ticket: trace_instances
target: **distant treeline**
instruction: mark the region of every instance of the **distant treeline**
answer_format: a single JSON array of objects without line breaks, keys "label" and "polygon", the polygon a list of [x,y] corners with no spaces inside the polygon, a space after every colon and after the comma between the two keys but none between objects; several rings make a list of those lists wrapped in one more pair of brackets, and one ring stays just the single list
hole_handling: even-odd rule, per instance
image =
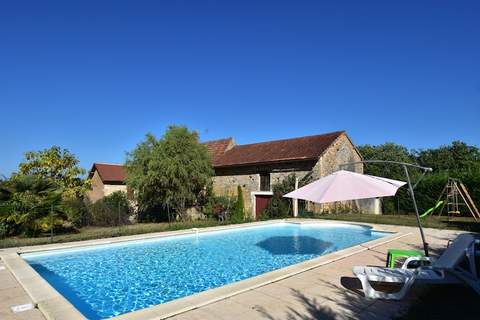
[{"label": "distant treeline", "polygon": [[[433,206],[443,189],[449,177],[460,179],[464,183],[477,206],[480,207],[480,149],[476,146],[472,146],[460,141],[455,141],[450,144],[436,148],[416,150],[410,150],[403,146],[393,143],[387,143],[375,146],[371,145],[363,145],[358,147],[365,160],[373,159],[399,161],[418,164],[426,167],[430,167],[434,170],[427,174],[416,187],[415,192],[419,209],[422,212]],[[384,198],[383,207],[386,214],[398,213],[402,214],[414,212],[412,202],[406,188],[401,188],[395,197]],[[405,181],[405,174],[401,166],[397,166],[378,164],[365,164],[364,173]],[[421,172],[412,168],[410,172],[413,180],[417,181],[420,177]],[[461,211],[467,212],[467,208]]]}]

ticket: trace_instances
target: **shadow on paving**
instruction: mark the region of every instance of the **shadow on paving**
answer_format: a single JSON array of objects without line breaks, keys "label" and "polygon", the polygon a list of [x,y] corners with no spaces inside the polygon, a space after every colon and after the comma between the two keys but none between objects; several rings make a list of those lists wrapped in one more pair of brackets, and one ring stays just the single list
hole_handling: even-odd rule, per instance
[{"label": "shadow on paving", "polygon": [[286,317],[276,318],[272,315],[268,313],[266,309],[262,307],[256,307],[257,311],[261,313],[266,319],[275,320],[279,320],[283,319],[290,320],[298,320],[323,319],[327,320],[332,319],[337,319],[338,317],[337,313],[330,308],[322,305],[318,302],[316,298],[309,298],[303,294],[298,290],[292,288],[292,292],[298,302],[302,304],[304,308],[303,312],[296,310],[290,306],[285,316]]},{"label": "shadow on paving", "polygon": [[[325,287],[326,294],[313,297],[309,294],[305,294],[299,290],[291,289],[292,293],[299,307],[288,307],[285,315],[280,317],[274,315],[268,312],[266,308],[260,306],[256,306],[256,310],[262,314],[265,319],[274,320],[312,320],[355,319],[359,318],[363,311],[374,303],[376,300],[367,300],[363,295],[360,282],[357,278],[343,277],[341,279],[342,286],[340,286],[321,280],[322,284],[318,286]],[[386,314],[390,313],[392,316],[387,316],[383,319],[390,319],[397,315],[405,305],[399,304],[393,308],[382,311]],[[399,290],[397,286],[388,286],[391,288],[381,288],[382,290],[391,291]],[[379,290],[379,286],[374,285]]]},{"label": "shadow on paving", "polygon": [[480,302],[480,296],[475,293],[472,289],[459,285],[443,285],[445,286],[438,285],[425,288],[413,303],[405,314],[394,319],[399,320],[457,320],[471,320],[480,318],[479,310]]}]

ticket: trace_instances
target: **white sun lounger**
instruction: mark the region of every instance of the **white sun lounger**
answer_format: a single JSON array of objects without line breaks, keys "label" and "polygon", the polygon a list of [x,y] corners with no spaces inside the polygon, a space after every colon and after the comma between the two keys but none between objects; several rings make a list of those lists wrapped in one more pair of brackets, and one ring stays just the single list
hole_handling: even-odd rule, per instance
[{"label": "white sun lounger", "polygon": [[[465,283],[469,285],[480,294],[480,283],[475,262],[475,244],[478,242],[472,234],[461,234],[455,240],[431,266],[423,267],[412,269],[407,268],[409,262],[415,260],[428,260],[428,258],[416,257],[409,258],[404,264],[402,268],[388,268],[357,266],[353,268],[353,273],[358,277],[362,284],[363,290],[366,297],[376,299],[390,299],[399,300],[403,298],[411,287],[415,281],[432,284],[446,284]],[[404,283],[399,292],[393,293],[387,293],[375,290],[368,281],[392,283]],[[469,271],[459,265],[467,259]]]}]

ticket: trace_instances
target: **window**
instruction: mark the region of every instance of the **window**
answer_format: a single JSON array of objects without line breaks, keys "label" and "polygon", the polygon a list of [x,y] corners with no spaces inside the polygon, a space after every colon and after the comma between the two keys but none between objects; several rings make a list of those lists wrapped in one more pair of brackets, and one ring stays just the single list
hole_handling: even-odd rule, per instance
[{"label": "window", "polygon": [[260,191],[270,191],[270,173],[263,173],[261,174],[260,175]]}]

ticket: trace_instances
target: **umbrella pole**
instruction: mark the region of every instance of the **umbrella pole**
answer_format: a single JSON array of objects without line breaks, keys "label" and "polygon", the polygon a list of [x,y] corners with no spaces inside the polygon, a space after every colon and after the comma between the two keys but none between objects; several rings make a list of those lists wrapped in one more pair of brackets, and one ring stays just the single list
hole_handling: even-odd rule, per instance
[{"label": "umbrella pole", "polygon": [[420,231],[420,233],[423,244],[425,254],[428,258],[429,255],[428,250],[428,243],[426,242],[420,218],[416,201],[413,188],[411,182],[407,166],[403,165],[408,184],[410,194],[411,194],[417,221]]}]

